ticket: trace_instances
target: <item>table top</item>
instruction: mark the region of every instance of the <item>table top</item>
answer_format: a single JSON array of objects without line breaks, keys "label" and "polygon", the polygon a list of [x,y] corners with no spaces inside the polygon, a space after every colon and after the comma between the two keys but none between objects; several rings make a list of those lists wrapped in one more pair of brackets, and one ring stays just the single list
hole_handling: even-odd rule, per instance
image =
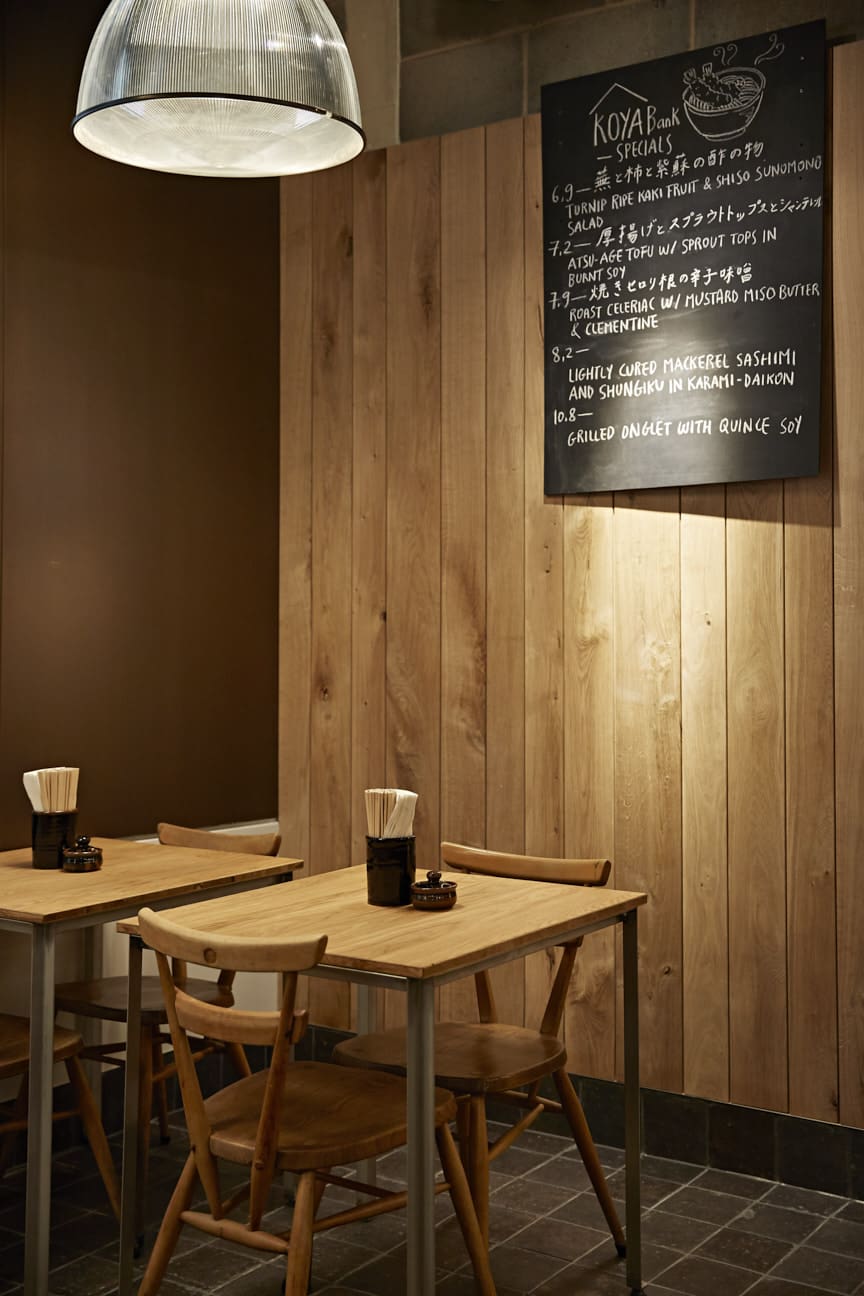
[{"label": "table top", "polygon": [[[328,935],[328,943],[322,964],[416,979],[432,978],[491,957],[503,959],[536,941],[554,945],[556,936],[622,915],[647,902],[645,894],[466,874],[447,874],[458,882],[457,901],[451,910],[424,912],[410,906],[378,907],[366,902],[366,868],[349,867],[224,899],[203,900],[171,910],[172,922],[217,936],[298,937]],[[117,924],[121,932],[136,933],[138,922],[131,920]]]},{"label": "table top", "polygon": [[133,914],[138,908],[157,901],[245,881],[265,879],[304,867],[301,861],[285,857],[275,857],[93,837],[93,844],[103,849],[103,868],[89,873],[69,873],[56,869],[33,869],[30,847],[0,853],[0,918],[42,925],[121,909]]}]

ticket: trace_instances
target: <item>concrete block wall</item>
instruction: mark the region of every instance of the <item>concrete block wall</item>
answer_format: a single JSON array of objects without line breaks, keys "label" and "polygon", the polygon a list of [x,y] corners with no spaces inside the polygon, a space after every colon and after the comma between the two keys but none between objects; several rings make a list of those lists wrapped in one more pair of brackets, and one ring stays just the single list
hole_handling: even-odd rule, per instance
[{"label": "concrete block wall", "polygon": [[[372,146],[440,134],[540,111],[540,88],[543,84],[824,17],[830,41],[864,38],[864,0],[343,0],[350,46],[353,6],[399,6],[398,135],[369,141]],[[380,63],[378,71],[392,93],[393,68]]]}]

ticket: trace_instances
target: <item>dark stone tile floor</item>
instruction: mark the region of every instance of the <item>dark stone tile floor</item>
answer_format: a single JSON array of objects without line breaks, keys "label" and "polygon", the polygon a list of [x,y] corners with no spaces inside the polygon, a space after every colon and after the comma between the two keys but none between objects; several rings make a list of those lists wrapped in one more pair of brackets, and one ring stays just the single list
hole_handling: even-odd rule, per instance
[{"label": "dark stone tile floor", "polygon": [[[864,1202],[655,1156],[643,1157],[645,1291],[650,1296],[864,1296]],[[626,1296],[624,1262],[618,1259],[577,1153],[566,1138],[532,1131],[495,1163],[492,1179],[491,1214],[492,1266],[500,1296]],[[50,1296],[111,1296],[116,1290],[117,1233],[87,1148],[59,1151],[54,1162]],[[319,1296],[395,1296],[404,1291],[405,1217],[399,1212],[320,1235],[315,1244],[311,1290]],[[283,1262],[221,1242],[208,1242],[187,1228],[182,1236],[160,1296],[280,1296]],[[0,1296],[17,1296],[23,1289],[23,1169],[17,1168],[0,1181]],[[437,1296],[472,1296],[474,1288],[467,1256],[447,1198],[438,1197]],[[184,1136],[179,1126],[167,1146],[153,1146],[146,1202],[146,1248],[150,1246],[186,1151]],[[599,1149],[614,1197],[623,1199],[623,1156],[619,1148]],[[379,1162],[380,1181],[403,1183],[406,1156],[400,1151]],[[267,1222],[285,1228],[290,1220],[290,1199],[279,1189]],[[347,1194],[330,1188],[323,1207]]]}]

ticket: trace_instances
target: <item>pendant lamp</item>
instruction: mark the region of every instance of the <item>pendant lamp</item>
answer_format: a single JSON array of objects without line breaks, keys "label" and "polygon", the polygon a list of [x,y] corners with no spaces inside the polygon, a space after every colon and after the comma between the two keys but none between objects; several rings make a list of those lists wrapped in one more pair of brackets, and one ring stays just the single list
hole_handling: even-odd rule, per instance
[{"label": "pendant lamp", "polygon": [[362,152],[365,142],[353,69],[343,37],[324,0],[111,0],[96,30],[84,64],[72,133],[82,145],[107,158],[142,168],[191,175],[236,178],[272,176],[319,170],[345,162]]}]

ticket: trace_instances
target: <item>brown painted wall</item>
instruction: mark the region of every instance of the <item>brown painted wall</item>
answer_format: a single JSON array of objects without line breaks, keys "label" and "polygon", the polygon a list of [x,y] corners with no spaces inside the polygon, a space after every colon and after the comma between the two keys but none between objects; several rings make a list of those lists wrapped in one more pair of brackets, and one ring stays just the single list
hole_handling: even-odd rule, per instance
[{"label": "brown painted wall", "polygon": [[29,831],[28,806],[19,778],[23,769],[58,763],[81,765],[80,825],[88,831],[119,834],[151,832],[160,817],[207,825],[272,816],[275,810],[278,445],[278,191],[275,181],[225,183],[144,172],[99,159],[76,144],[70,130],[84,54],[104,4],[97,0],[7,0],[5,7],[3,253],[3,370],[2,603],[0,607],[0,846],[19,844]]},{"label": "brown painted wall", "polygon": [[[864,283],[860,221],[864,152],[857,126],[864,111],[864,44],[836,49],[833,214],[835,366],[826,334],[826,392],[836,392],[836,417],[826,402],[822,474],[808,479],[555,499],[543,497],[542,251],[539,117],[509,121],[366,155],[341,174],[283,181],[283,556],[280,817],[288,849],[307,858],[312,873],[364,860],[362,788],[391,782],[418,791],[418,868],[433,867],[441,838],[528,852],[612,857],[614,885],[651,895],[639,930],[643,1075],[648,1086],[864,1126],[864,1016],[863,1012],[864,696],[859,679],[864,623],[864,468],[860,353]],[[585,1074],[614,1078],[621,1065],[615,941],[602,933],[586,940],[566,1018],[570,1066]],[[533,1019],[552,970],[545,955],[505,970],[496,997],[508,1020]],[[347,1027],[350,1006],[344,989],[318,981],[311,989],[313,1019]],[[467,999],[457,987],[444,988],[442,1010],[461,1013]]]}]

